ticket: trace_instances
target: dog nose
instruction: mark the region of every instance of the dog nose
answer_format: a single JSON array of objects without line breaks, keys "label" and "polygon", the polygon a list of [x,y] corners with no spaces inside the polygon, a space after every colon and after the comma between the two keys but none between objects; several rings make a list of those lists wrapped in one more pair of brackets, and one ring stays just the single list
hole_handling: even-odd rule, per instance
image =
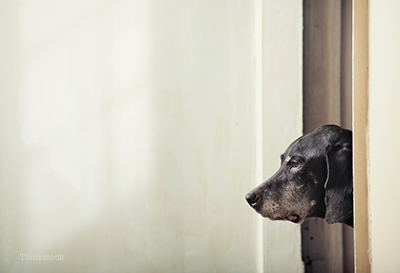
[{"label": "dog nose", "polygon": [[256,206],[258,202],[260,199],[259,195],[253,192],[249,192],[245,197],[250,206],[252,206],[252,207]]}]

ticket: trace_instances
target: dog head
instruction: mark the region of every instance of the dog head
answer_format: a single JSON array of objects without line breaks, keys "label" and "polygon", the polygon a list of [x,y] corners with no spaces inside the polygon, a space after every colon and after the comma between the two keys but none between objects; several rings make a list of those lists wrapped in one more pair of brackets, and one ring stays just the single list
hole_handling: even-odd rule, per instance
[{"label": "dog head", "polygon": [[328,224],[340,222],[352,225],[353,209],[352,162],[352,132],[333,125],[325,125],[311,133],[299,138],[292,143],[281,156],[281,165],[277,172],[269,179],[247,194],[246,199],[250,206],[263,216],[275,220],[287,220],[297,223],[302,223],[306,218],[313,217],[325,218]]}]

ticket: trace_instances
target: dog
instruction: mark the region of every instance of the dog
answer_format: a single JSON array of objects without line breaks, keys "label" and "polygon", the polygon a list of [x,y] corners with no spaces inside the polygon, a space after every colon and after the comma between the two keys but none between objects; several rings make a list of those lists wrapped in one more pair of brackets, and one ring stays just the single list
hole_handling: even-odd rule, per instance
[{"label": "dog", "polygon": [[353,184],[352,161],[352,132],[335,125],[324,125],[314,131],[295,140],[281,156],[281,165],[277,172],[270,178],[248,193],[245,198],[251,207],[264,217],[274,220],[288,220],[292,222],[301,224],[306,219],[312,217],[324,218],[328,224],[343,223],[353,227]]}]

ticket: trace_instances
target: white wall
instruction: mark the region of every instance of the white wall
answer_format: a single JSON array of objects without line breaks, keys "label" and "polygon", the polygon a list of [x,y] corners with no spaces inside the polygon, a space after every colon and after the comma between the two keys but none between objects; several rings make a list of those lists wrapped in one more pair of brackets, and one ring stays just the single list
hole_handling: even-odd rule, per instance
[{"label": "white wall", "polygon": [[[280,156],[291,142],[299,137],[302,133],[302,42],[303,21],[302,16],[302,1],[294,1],[290,0],[282,1],[269,0],[263,2],[263,65],[262,69],[263,81],[263,163],[264,179],[270,177],[278,170],[280,163]],[[304,267],[301,258],[301,236],[300,225],[279,221],[269,221],[264,221],[264,240],[265,272],[304,272]]]},{"label": "white wall", "polygon": [[400,22],[400,2],[395,0],[389,1],[381,1],[371,0],[369,9],[369,116],[369,209],[370,225],[372,272],[398,272],[400,267],[400,219],[396,216],[399,205],[399,198],[400,186],[397,160],[400,149],[399,141],[400,137],[400,50],[400,34],[399,30]]},{"label": "white wall", "polygon": [[[282,151],[301,131],[301,1],[282,1],[281,7],[272,1],[260,2],[223,0],[219,1],[0,1],[0,8],[0,171],[0,272],[253,272],[257,271],[276,272],[303,272],[300,256],[300,226],[289,223],[273,223],[254,213],[244,200],[244,195],[274,171]],[[62,255],[63,261],[27,261],[25,255]],[[291,104],[282,114],[281,104]]]}]

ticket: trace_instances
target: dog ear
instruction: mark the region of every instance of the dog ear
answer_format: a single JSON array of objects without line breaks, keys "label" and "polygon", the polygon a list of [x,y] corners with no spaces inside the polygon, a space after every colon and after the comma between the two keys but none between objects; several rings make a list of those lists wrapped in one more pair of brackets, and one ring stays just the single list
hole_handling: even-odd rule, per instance
[{"label": "dog ear", "polygon": [[353,187],[352,164],[352,150],[351,143],[340,143],[327,149],[326,157],[327,167],[327,178],[324,186],[325,190],[325,200],[326,210],[325,219],[328,224],[347,221],[353,214]]}]

